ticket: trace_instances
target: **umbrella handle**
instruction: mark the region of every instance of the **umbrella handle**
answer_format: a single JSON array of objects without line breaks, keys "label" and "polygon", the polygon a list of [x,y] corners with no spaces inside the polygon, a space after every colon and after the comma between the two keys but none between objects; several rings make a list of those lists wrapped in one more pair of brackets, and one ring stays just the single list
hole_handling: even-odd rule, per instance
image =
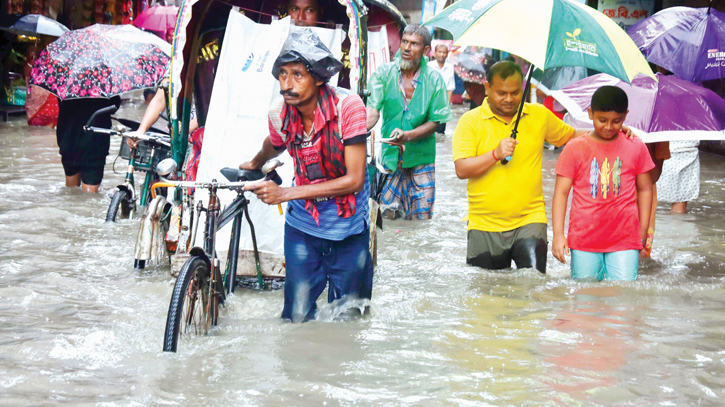
[{"label": "umbrella handle", "polygon": [[[534,70],[534,66],[535,65],[531,64],[528,71],[527,78],[522,100],[518,110],[516,119],[510,138],[516,139],[518,131],[517,129],[521,117],[525,102],[526,95],[529,93],[531,82],[532,75]],[[512,158],[512,156],[506,156],[501,162],[502,165],[506,165]]]}]

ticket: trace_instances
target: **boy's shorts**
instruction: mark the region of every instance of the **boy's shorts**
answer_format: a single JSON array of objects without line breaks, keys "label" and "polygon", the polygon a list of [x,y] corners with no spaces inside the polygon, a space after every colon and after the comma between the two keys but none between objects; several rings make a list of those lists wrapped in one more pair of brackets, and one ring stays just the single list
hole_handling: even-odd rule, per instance
[{"label": "boy's shorts", "polygon": [[607,281],[624,280],[634,281],[638,278],[639,255],[639,250],[626,250],[607,253],[602,253],[581,251],[571,249],[571,278],[601,281],[606,279]]}]

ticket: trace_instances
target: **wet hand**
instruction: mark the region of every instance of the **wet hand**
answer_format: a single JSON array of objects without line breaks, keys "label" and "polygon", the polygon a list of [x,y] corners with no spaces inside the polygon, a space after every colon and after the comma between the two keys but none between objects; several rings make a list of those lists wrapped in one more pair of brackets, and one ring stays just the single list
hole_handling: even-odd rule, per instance
[{"label": "wet hand", "polygon": [[[258,170],[262,167],[261,166],[257,166],[253,161],[248,161],[239,165],[239,169],[246,170]],[[245,186],[245,190],[247,190],[246,188]]]},{"label": "wet hand", "polygon": [[552,246],[552,254],[562,263],[566,264],[566,260],[565,255],[569,255],[570,253],[567,240],[564,236],[555,236]]},{"label": "wet hand", "polygon": [[127,134],[126,142],[129,147],[133,148],[137,148],[140,140],[135,140],[131,137],[138,137],[139,133],[135,131]]},{"label": "wet hand", "polygon": [[398,146],[402,146],[404,144],[408,141],[409,141],[408,137],[407,132],[404,131],[400,129],[396,128],[391,133],[390,141],[390,145]]},{"label": "wet hand", "polygon": [[244,186],[243,190],[248,191],[252,191],[263,202],[270,205],[280,204],[289,200],[286,196],[287,188],[279,187],[274,181],[258,181],[249,183]]},{"label": "wet hand", "polygon": [[512,156],[514,152],[515,148],[519,141],[510,137],[502,139],[498,146],[495,150],[495,155],[497,159],[501,160],[508,156]]}]

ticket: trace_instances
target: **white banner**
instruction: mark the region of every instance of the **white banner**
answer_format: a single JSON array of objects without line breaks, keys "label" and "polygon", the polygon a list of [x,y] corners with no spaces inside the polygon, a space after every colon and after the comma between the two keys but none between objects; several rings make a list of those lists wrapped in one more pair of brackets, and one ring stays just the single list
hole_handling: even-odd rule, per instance
[{"label": "white banner", "polygon": [[387,32],[386,28],[382,27],[379,31],[368,31],[368,42],[367,46],[368,50],[368,57],[367,74],[368,80],[376,69],[386,63],[390,62],[390,55]]},{"label": "white banner", "polygon": [[[422,0],[422,6],[421,19],[420,24],[422,24],[429,20],[442,11],[446,7],[447,0]],[[430,27],[431,32],[434,27]]]},{"label": "white banner", "polygon": [[[372,32],[368,31],[368,69],[367,71],[368,81],[377,68],[390,61],[390,52],[386,27],[382,27],[379,31]],[[368,143],[368,154],[371,158],[375,158],[375,163],[377,168],[382,171],[386,171],[380,161],[380,157],[382,157],[382,143],[373,143],[377,140],[381,139],[382,120],[378,120],[376,124],[371,130],[372,137],[371,138],[372,145]]]},{"label": "white banner", "polygon": [[[225,167],[237,168],[242,163],[251,159],[261,147],[263,140],[269,135],[267,116],[270,102],[278,91],[278,84],[271,74],[271,69],[289,32],[289,19],[274,21],[270,25],[258,24],[233,9],[229,17],[211,98],[197,176],[198,181],[225,180],[219,170]],[[277,207],[264,204],[251,193],[246,193],[251,201],[249,208],[251,218],[254,223],[258,246],[260,250],[282,253],[284,217],[278,213]],[[227,251],[232,224],[219,231],[217,238],[217,251]],[[240,241],[240,249],[252,249],[249,226],[245,220]],[[288,184],[292,178],[291,161],[286,153],[282,158],[285,164],[279,171]],[[223,208],[236,197],[236,193],[220,190],[219,194]],[[202,190],[196,190],[195,200],[208,204],[208,195]],[[200,246],[203,241],[203,223],[197,235],[196,245]]]},{"label": "white banner", "polygon": [[598,5],[598,10],[616,22],[625,31],[633,25],[642,20],[654,14],[654,0],[599,0]]}]

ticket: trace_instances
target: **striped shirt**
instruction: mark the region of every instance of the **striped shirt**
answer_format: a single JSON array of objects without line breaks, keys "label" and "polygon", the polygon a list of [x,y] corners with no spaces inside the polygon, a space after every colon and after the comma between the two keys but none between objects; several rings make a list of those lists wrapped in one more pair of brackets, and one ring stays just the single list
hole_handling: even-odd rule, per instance
[{"label": "striped shirt", "polygon": [[[330,240],[340,241],[352,235],[361,233],[369,227],[370,218],[368,197],[370,196],[368,176],[366,167],[364,189],[355,195],[356,201],[356,210],[354,215],[348,218],[338,217],[338,209],[334,199],[320,199],[316,203],[319,214],[319,227],[312,216],[305,208],[305,200],[293,200],[289,202],[286,217],[286,224],[314,237]],[[337,105],[338,121],[341,136],[345,145],[351,145],[365,142],[367,133],[366,124],[366,109],[359,96],[339,88],[333,88],[339,101]],[[285,147],[286,136],[281,130],[282,123],[280,117],[284,104],[284,99],[278,99],[271,104],[269,111],[269,123],[270,139],[275,149],[281,149]],[[314,125],[311,131],[302,138],[306,141],[312,139],[317,132]],[[320,123],[319,119],[325,121],[318,107],[315,113],[315,123]]]}]

